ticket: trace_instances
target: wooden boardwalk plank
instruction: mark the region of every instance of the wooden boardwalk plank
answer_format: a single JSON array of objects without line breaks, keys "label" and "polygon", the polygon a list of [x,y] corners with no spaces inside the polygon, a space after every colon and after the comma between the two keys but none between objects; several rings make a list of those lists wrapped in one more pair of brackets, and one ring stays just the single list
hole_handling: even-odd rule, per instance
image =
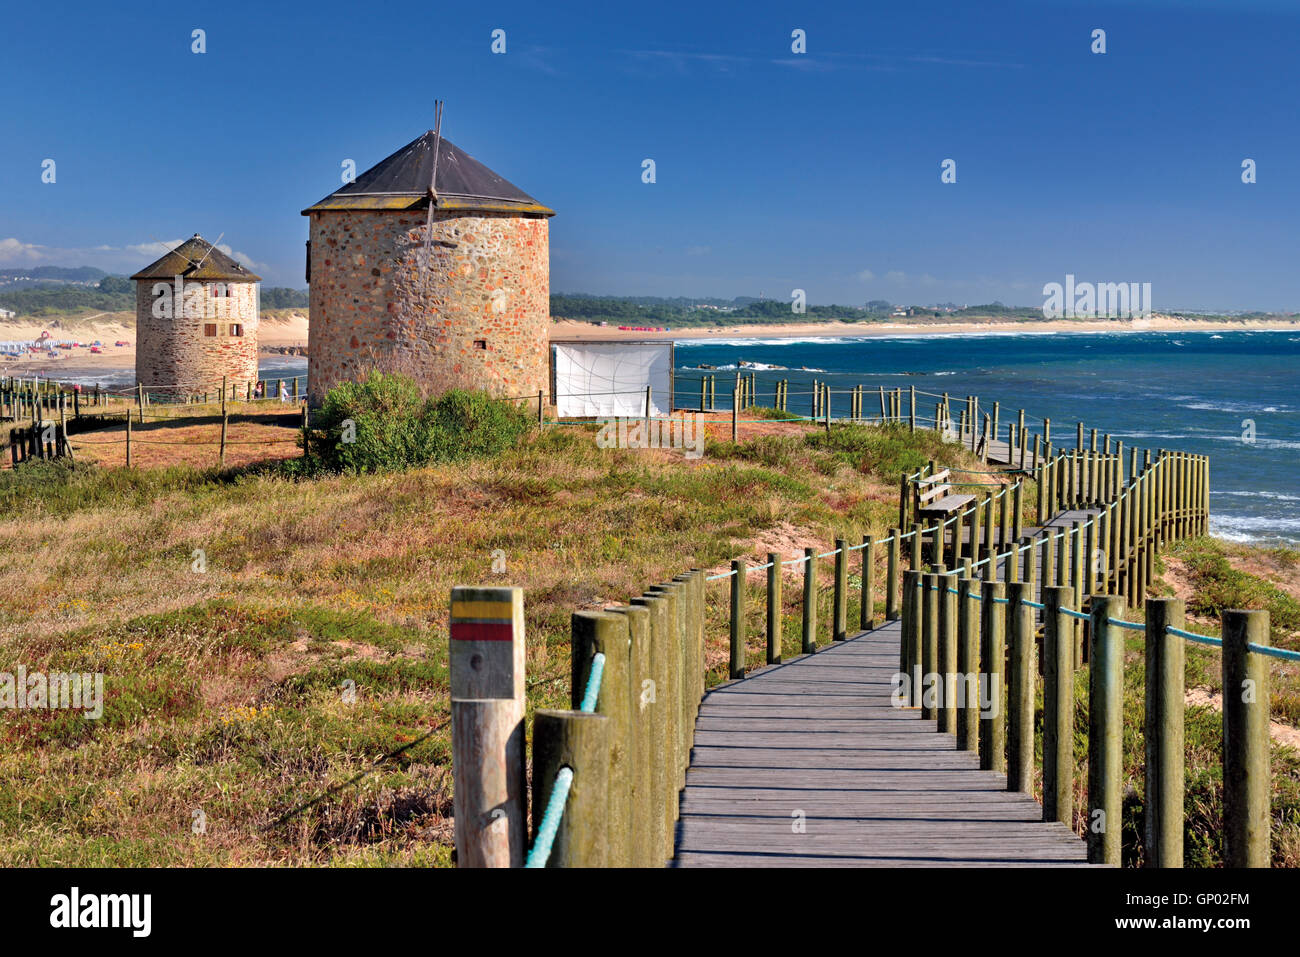
[{"label": "wooden boardwalk plank", "polygon": [[897,668],[900,625],[895,621],[785,664],[769,667],[709,692],[701,705],[677,830],[676,867],[742,867],[1077,866],[1086,864],[1086,845],[1064,824],[1042,821],[1042,808],[1031,796],[1006,791],[1005,775],[979,769],[977,754],[957,750],[954,736],[937,732],[935,720],[922,720],[917,710],[891,706],[892,677]]}]

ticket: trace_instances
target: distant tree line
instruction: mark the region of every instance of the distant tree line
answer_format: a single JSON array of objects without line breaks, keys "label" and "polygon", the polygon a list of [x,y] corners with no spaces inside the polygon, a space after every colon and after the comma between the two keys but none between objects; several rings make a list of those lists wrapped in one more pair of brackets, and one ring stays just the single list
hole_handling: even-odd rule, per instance
[{"label": "distant tree line", "polygon": [[[100,312],[134,312],[136,305],[135,282],[123,276],[105,276],[94,286],[72,285],[61,283],[46,283],[5,291],[0,289],[0,307],[15,312],[18,316],[50,317],[87,311]],[[307,308],[309,302],[307,290],[278,287],[261,288],[260,303],[262,309],[274,309]]]}]

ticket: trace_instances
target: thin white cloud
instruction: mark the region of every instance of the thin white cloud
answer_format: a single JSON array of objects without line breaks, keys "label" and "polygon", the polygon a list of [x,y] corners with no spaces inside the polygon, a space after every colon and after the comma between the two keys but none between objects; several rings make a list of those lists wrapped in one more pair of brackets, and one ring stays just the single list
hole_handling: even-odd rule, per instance
[{"label": "thin white cloud", "polygon": [[[14,267],[48,265],[55,265],[71,267],[92,266],[110,273],[129,275],[156,260],[186,240],[182,239],[151,240],[119,247],[103,244],[90,247],[58,247],[21,241],[15,237],[0,239],[0,266]],[[229,244],[218,244],[217,248],[247,267],[256,270],[268,270],[268,266],[241,252],[235,251]]]}]

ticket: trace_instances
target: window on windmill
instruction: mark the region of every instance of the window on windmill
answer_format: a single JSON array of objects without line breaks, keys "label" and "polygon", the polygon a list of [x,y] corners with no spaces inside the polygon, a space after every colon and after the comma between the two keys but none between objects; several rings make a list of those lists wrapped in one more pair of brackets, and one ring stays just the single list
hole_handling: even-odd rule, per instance
[{"label": "window on windmill", "polygon": [[474,342],[474,348],[480,350],[487,350],[487,341],[484,339],[475,339]]},{"label": "window on windmill", "polygon": [[223,283],[217,283],[210,286],[210,296],[218,298],[224,298],[229,297],[229,290],[227,285]]},{"label": "window on windmill", "polygon": [[229,335],[232,337],[243,337],[243,329],[242,324],[236,323],[232,323],[229,327]]},{"label": "window on windmill", "polygon": [[204,323],[204,333],[205,337],[217,337],[217,323]]}]

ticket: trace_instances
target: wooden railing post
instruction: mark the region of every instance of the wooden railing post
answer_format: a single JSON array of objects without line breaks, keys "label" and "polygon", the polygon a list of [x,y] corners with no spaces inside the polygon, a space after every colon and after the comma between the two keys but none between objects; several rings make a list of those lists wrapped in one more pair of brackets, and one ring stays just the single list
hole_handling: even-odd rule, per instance
[{"label": "wooden railing post", "polygon": [[1033,598],[1033,582],[1007,584],[1007,625],[1009,646],[1007,692],[1007,786],[1009,791],[1028,793],[1032,791],[1034,756],[1035,674],[1035,642],[1034,609],[1024,602]]},{"label": "wooden railing post", "polygon": [[[573,770],[572,782],[548,863],[549,868],[605,867],[608,863],[606,822],[608,818],[609,789],[610,717],[601,714],[543,709],[535,712],[533,736],[533,819],[535,829],[542,820],[558,773],[564,766]],[[493,808],[486,808],[482,814],[489,821],[494,821]],[[468,866],[460,855],[458,842],[458,864]],[[462,823],[458,815],[456,825],[459,834]],[[459,805],[459,778],[455,799]]]},{"label": "wooden railing post", "polygon": [[[958,750],[977,751],[979,746],[980,686],[980,612],[975,606],[975,597],[972,592],[974,580],[964,576],[957,582],[957,622],[955,680],[945,679],[945,696],[956,690],[956,718],[955,722],[956,746]],[[980,597],[985,597],[991,583],[986,582],[981,586]]]},{"label": "wooden railing post", "polygon": [[1270,740],[1269,722],[1270,700],[1268,658],[1248,650],[1247,644],[1269,645],[1269,612],[1229,610],[1222,614],[1222,630],[1224,829],[1224,862],[1227,867],[1263,868],[1271,866],[1270,816]]},{"label": "wooden railing post", "polygon": [[631,773],[632,867],[657,867],[661,862],[658,852],[663,843],[663,835],[656,832],[663,827],[661,808],[655,799],[655,755],[662,753],[663,720],[658,722],[659,732],[656,736],[655,707],[651,653],[650,610],[644,607],[628,605],[610,609],[627,618],[629,634],[629,689],[634,747],[631,757]]},{"label": "wooden railing post", "polygon": [[943,579],[938,574],[926,573],[921,576],[922,587],[920,649],[920,686],[917,691],[920,701],[922,719],[936,718],[936,709],[933,697],[928,697],[925,690],[928,683],[933,682],[936,671],[939,641],[939,606],[938,583]]},{"label": "wooden railing post", "polygon": [[1044,669],[1043,766],[1043,821],[1059,821],[1071,826],[1073,806],[1073,685],[1074,655],[1070,618],[1061,611],[1071,601],[1071,590],[1066,586],[1045,584],[1042,590],[1045,626],[1043,647]]},{"label": "wooden railing post", "polygon": [[[525,656],[523,589],[456,587],[451,591],[449,669],[451,698],[453,795],[457,864],[461,867],[520,867],[525,858],[525,742],[524,738]],[[603,768],[608,766],[608,741],[600,752]],[[603,822],[599,829],[599,844],[604,847]],[[561,748],[555,753],[566,760],[569,754]],[[600,814],[606,813],[602,794]],[[598,785],[593,773],[589,786]]]},{"label": "wooden railing post", "polygon": [[903,686],[905,690],[904,705],[908,707],[918,707],[920,703],[921,682],[920,639],[923,597],[921,591],[922,573],[916,570],[909,570],[904,574],[900,650],[900,670],[905,677]]},{"label": "wooden railing post", "polygon": [[973,714],[978,716],[978,747],[981,769],[1005,772],[1006,717],[1003,704],[1005,661],[1005,623],[1007,606],[1000,601],[1004,597],[1005,587],[1003,582],[993,581],[984,583],[981,588],[979,639],[977,700]]},{"label": "wooden railing post", "polygon": [[816,650],[817,616],[816,548],[805,547],[804,552],[803,612],[802,645],[802,654],[813,654]]},{"label": "wooden railing post", "polygon": [[766,556],[768,565],[767,572],[767,615],[766,620],[767,664],[779,664],[782,659],[783,620],[781,559],[779,554],[769,551]]},{"label": "wooden railing post", "polygon": [[606,865],[612,867],[633,867],[633,825],[632,794],[634,770],[631,758],[639,748],[636,738],[630,675],[631,641],[628,618],[604,611],[578,611],[571,616],[571,708],[580,710],[596,653],[606,656],[595,711],[610,718],[608,725],[609,748],[608,757],[607,808],[603,816],[606,835]]},{"label": "wooden railing post", "polygon": [[886,619],[891,621],[899,618],[899,598],[898,594],[899,580],[900,550],[900,539],[901,531],[895,527],[891,532],[887,545],[886,596]]},{"label": "wooden railing post", "polygon": [[1183,813],[1185,768],[1184,745],[1184,694],[1185,654],[1183,638],[1167,633],[1167,627],[1183,628],[1185,615],[1183,600],[1170,598],[1146,600],[1145,667],[1145,798],[1144,802],[1145,864],[1149,867],[1175,868],[1183,866]]},{"label": "wooden railing post", "polygon": [[733,559],[731,563],[731,589],[730,652],[729,675],[731,679],[743,678],[745,674],[745,641],[744,630],[745,608],[745,589],[746,563],[740,559]]},{"label": "wooden railing post", "polygon": [[1122,737],[1124,640],[1119,627],[1110,624],[1109,618],[1122,619],[1124,614],[1124,602],[1117,596],[1093,594],[1090,600],[1089,709],[1088,814],[1086,827],[1089,862],[1119,867],[1121,863],[1122,820],[1121,815],[1123,741]]},{"label": "wooden railing post", "polygon": [[938,725],[936,730],[940,733],[956,733],[956,720],[955,684],[957,672],[956,663],[958,642],[956,597],[951,590],[956,584],[958,579],[956,570],[945,573],[942,569],[938,579],[938,618],[937,657],[935,669],[939,682]]},{"label": "wooden railing post", "polygon": [[844,641],[847,637],[847,604],[848,582],[847,574],[849,553],[846,540],[841,538],[835,539],[833,608],[832,609],[832,641]]},{"label": "wooden railing post", "polygon": [[660,862],[671,858],[674,850],[674,823],[677,817],[678,791],[677,781],[678,771],[677,765],[680,675],[676,674],[672,632],[675,626],[675,611],[667,595],[648,594],[631,599],[631,605],[646,607],[650,614],[650,645],[651,685],[641,691],[643,696],[648,694],[652,710],[651,729],[655,741],[654,788],[655,810],[659,818],[654,832],[661,842],[656,850]]},{"label": "wooden railing post", "polygon": [[874,541],[871,535],[864,535],[861,550],[861,594],[859,626],[862,631],[875,628],[874,606],[875,574]]}]

